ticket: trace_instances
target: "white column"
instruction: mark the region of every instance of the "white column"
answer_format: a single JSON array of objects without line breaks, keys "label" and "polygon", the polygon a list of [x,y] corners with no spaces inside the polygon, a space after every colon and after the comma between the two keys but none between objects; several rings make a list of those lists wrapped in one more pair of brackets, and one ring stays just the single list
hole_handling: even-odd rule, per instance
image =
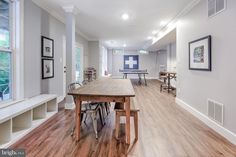
[{"label": "white column", "polygon": [[[75,82],[75,43],[75,26],[76,22],[75,20],[75,16],[77,12],[76,8],[73,6],[64,6],[63,8],[66,14],[66,86],[68,87],[69,84],[73,82]],[[66,99],[65,109],[70,109],[74,107],[74,102],[72,96],[68,96],[67,94]],[[67,87],[66,89],[68,89]]]}]

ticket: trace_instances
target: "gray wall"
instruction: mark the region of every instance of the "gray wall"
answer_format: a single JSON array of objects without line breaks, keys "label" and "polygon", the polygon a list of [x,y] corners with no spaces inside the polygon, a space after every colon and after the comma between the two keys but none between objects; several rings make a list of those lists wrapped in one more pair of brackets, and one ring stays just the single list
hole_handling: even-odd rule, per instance
[{"label": "gray wall", "polygon": [[[235,81],[236,75],[235,70],[236,64],[235,60],[236,56],[235,50],[236,36],[236,0],[228,0],[227,3],[227,10],[226,10],[210,19],[207,16],[207,6],[206,1],[202,1],[188,14],[180,20],[177,29],[177,58],[178,62],[177,66],[178,80],[177,84],[178,92],[177,97],[193,107],[200,112],[206,115],[207,113],[207,99],[209,98],[215,100],[224,104],[224,127],[233,132],[236,133],[236,115],[235,92],[236,86]],[[188,42],[189,42],[208,35],[212,35],[212,72],[196,71],[192,71],[188,69]]]},{"label": "gray wall", "polygon": [[99,74],[99,70],[100,66],[99,64],[100,54],[100,48],[99,41],[89,41],[88,44],[89,53],[88,58],[89,67],[93,67],[97,70],[97,74]]},{"label": "gray wall", "polygon": [[41,13],[41,9],[34,5],[31,0],[25,0],[24,3],[24,93],[26,98],[38,95],[41,93],[40,80],[41,82],[41,43]]},{"label": "gray wall", "polygon": [[172,43],[168,45],[166,51],[167,49],[167,71],[176,71],[176,43]]},{"label": "gray wall", "polygon": [[[36,5],[30,0],[24,0],[24,12],[25,16],[24,20],[24,40],[25,46],[24,44],[25,54],[24,64],[25,84],[24,82],[25,97],[27,98],[44,93],[56,94],[59,96],[63,96],[63,66],[62,62],[63,56],[63,37],[65,37],[65,24],[64,24],[53,17],[44,10],[40,8]],[[41,34],[48,37],[54,39],[54,78],[45,80],[41,80]],[[88,41],[76,33],[76,42],[82,44],[84,49],[84,67],[88,67]]]}]

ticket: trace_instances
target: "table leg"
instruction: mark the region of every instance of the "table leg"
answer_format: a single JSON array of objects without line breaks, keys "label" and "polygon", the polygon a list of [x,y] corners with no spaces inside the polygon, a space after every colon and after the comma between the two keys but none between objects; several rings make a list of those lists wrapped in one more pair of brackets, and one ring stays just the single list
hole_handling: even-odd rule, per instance
[{"label": "table leg", "polygon": [[128,96],[126,99],[125,97],[125,101],[126,105],[125,103],[126,117],[126,133],[125,131],[126,137],[126,143],[129,144],[130,144],[130,99]]},{"label": "table leg", "polygon": [[147,83],[146,78],[144,73],[144,79],[146,87],[147,85]]},{"label": "table leg", "polygon": [[142,83],[141,78],[141,74],[138,74],[139,79],[139,83],[141,86]]},{"label": "table leg", "polygon": [[170,91],[170,76],[169,73],[167,79],[168,77],[168,86],[167,84],[168,94]]},{"label": "table leg", "polygon": [[77,97],[76,104],[76,141],[79,141],[80,137],[80,130],[81,116],[81,107],[82,101],[78,98]]}]

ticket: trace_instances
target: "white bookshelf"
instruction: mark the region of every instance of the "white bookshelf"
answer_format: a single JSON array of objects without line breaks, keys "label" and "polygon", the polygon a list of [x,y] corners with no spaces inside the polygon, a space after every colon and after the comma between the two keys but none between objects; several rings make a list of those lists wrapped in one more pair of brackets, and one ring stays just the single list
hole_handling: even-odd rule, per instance
[{"label": "white bookshelf", "polygon": [[58,108],[57,99],[56,95],[40,95],[29,99],[12,105],[4,108],[0,109],[0,148],[6,148],[8,147],[33,130],[51,117],[58,112]]}]

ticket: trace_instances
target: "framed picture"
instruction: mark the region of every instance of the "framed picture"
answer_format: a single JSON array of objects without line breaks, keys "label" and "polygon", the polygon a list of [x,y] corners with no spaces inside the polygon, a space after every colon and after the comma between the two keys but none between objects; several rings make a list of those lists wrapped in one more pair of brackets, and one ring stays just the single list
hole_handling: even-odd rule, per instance
[{"label": "framed picture", "polygon": [[41,42],[42,46],[41,44],[42,57],[53,58],[54,56],[54,40],[43,36],[41,38]]},{"label": "framed picture", "polygon": [[42,59],[42,79],[44,79],[53,78],[54,76],[54,60],[52,59]]},{"label": "framed picture", "polygon": [[189,43],[189,69],[192,70],[196,70],[211,71],[211,36],[208,36],[201,38],[197,40],[190,42]]},{"label": "framed picture", "polygon": [[124,69],[139,69],[139,56],[137,55],[124,55]]}]

